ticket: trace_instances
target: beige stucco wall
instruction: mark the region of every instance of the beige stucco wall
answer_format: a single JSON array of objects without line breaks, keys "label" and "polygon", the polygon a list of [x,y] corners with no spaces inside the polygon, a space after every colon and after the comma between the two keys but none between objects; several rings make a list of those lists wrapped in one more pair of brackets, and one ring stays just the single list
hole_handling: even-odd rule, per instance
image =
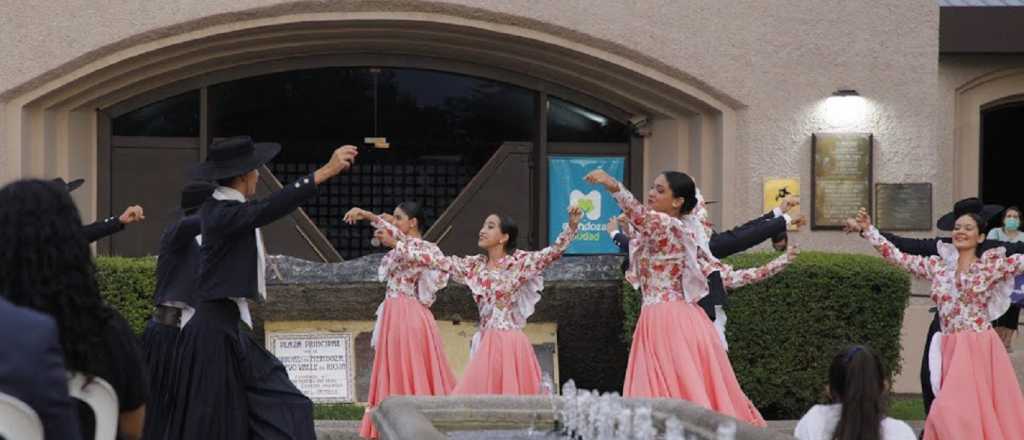
[{"label": "beige stucco wall", "polygon": [[[761,182],[768,176],[800,176],[806,205],[810,203],[810,132],[830,129],[822,118],[821,103],[837,88],[854,88],[867,98],[874,111],[862,125],[850,128],[875,133],[877,182],[930,181],[936,184],[936,205],[952,199],[948,188],[938,176],[940,143],[936,109],[938,7],[933,0],[871,2],[721,1],[574,1],[552,2],[459,0],[428,2],[396,1],[343,1],[287,2],[265,0],[148,2],[109,0],[102,7],[71,1],[42,2],[26,8],[10,0],[0,23],[0,60],[0,100],[9,99],[53,77],[72,62],[101,56],[130,43],[138,44],[176,33],[268,15],[275,16],[329,11],[341,15],[380,11],[406,11],[406,15],[460,16],[507,32],[509,25],[568,39],[579,51],[604,50],[640,60],[692,86],[735,113],[712,124],[726,124],[719,141],[732,147],[703,167],[702,185],[709,188],[708,197],[724,200],[715,210],[720,224],[728,227],[760,212]],[[847,248],[854,240],[825,232],[801,238],[806,247],[825,249]],[[0,131],[0,165],[9,170],[6,141],[26,142],[24,134],[15,138]],[[652,146],[658,149],[685,148],[690,139],[668,136],[678,142]],[[678,165],[684,169],[701,168],[692,162],[693,154],[683,154]],[[693,127],[710,120],[684,122]],[[8,170],[1,180],[14,178]],[[723,179],[720,188],[713,179]]]},{"label": "beige stucco wall", "polygon": [[[102,4],[69,0],[25,3],[14,0],[0,0],[0,90],[0,183],[20,176],[11,164],[14,149],[46,141],[29,138],[40,119],[8,105],[59,79],[90,68],[88,63],[115,64],[119,56],[137,55],[130,50],[180,35],[198,34],[218,26],[244,28],[249,21],[285,21],[293,15],[345,21],[370,17],[438,22],[446,21],[522,37],[604,59],[626,59],[639,76],[680,88],[695,100],[686,104],[697,116],[667,109],[654,116],[654,135],[648,138],[647,180],[665,166],[696,172],[709,197],[724,202],[715,208],[716,220],[726,228],[760,213],[761,184],[766,177],[800,177],[805,213],[810,204],[810,133],[841,129],[873,132],[875,141],[875,182],[932,182],[936,218],[953,202],[955,90],[973,78],[999,68],[1024,65],[1020,57],[942,57],[938,55],[938,6],[934,0],[882,0],[870,2],[781,0],[766,1],[586,0],[547,2],[523,0],[364,1],[188,0],[165,2],[106,0]],[[867,120],[852,127],[829,127],[824,118],[823,100],[839,88],[854,88],[868,100]],[[795,238],[804,248],[865,252],[871,251],[860,239],[832,232],[804,232]],[[694,146],[700,143],[724,146],[712,156]],[[73,169],[82,161],[70,160],[71,164],[40,169]],[[916,358],[919,348],[907,346],[906,358]],[[921,306],[907,322],[920,322]],[[96,137],[87,126],[76,131]],[[90,119],[82,115],[78,125],[89,125]]]}]

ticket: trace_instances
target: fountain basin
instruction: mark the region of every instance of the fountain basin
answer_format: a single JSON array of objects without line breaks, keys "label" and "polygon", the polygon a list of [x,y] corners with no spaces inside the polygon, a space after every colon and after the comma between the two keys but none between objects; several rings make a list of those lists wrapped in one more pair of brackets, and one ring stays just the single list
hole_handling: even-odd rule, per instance
[{"label": "fountain basin", "polygon": [[[378,428],[382,440],[412,439],[437,440],[454,438],[463,439],[557,439],[562,437],[556,433],[556,412],[562,410],[563,398],[559,396],[464,396],[429,397],[421,396],[397,396],[386,399],[373,414],[374,422]],[[623,404],[633,408],[651,407],[655,426],[663,433],[665,421],[674,416],[682,422],[687,431],[698,434],[698,438],[715,439],[715,431],[721,424],[736,423],[736,440],[795,440],[792,436],[752,426],[682,400],[666,399],[622,399]]]}]

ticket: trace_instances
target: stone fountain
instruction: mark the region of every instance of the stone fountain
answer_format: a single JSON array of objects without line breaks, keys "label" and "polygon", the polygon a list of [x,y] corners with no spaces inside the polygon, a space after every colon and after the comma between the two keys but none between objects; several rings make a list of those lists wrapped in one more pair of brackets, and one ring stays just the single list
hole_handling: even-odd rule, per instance
[{"label": "stone fountain", "polygon": [[791,436],[756,427],[681,400],[665,399],[626,399],[614,393],[600,393],[579,389],[570,381],[562,387],[563,395],[504,396],[393,397],[385,401],[373,415],[382,440],[407,439],[439,440],[444,439],[475,440],[520,439],[639,440],[794,440]]}]

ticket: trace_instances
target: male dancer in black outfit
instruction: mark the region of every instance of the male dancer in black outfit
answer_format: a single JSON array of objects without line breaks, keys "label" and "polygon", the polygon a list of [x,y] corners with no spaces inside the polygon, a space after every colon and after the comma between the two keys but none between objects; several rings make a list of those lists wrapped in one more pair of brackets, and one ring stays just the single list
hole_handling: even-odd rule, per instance
[{"label": "male dancer in black outfit", "polygon": [[185,185],[181,194],[180,215],[166,226],[160,238],[156,272],[156,289],[154,295],[155,310],[151,319],[147,324],[142,337],[143,355],[149,370],[150,394],[146,406],[146,417],[143,434],[144,439],[162,439],[174,404],[173,384],[176,379],[173,357],[181,327],[192,317],[198,304],[197,298],[200,243],[200,218],[196,214],[200,206],[210,198],[215,188],[213,183],[194,181]]},{"label": "male dancer in black outfit", "polygon": [[194,170],[193,178],[219,182],[211,198],[200,209],[202,243],[200,248],[199,287],[200,303],[193,318],[181,330],[175,355],[177,374],[174,408],[168,425],[166,439],[270,439],[315,440],[312,402],[294,386],[281,362],[253,337],[249,302],[265,300],[265,253],[259,228],[289,214],[303,202],[315,196],[319,185],[351,167],[357,154],[356,146],[346,146],[336,149],[326,165],[263,199],[247,200],[255,195],[259,168],[280,152],[280,144],[254,143],[249,137],[235,137],[210,145],[207,160]]}]

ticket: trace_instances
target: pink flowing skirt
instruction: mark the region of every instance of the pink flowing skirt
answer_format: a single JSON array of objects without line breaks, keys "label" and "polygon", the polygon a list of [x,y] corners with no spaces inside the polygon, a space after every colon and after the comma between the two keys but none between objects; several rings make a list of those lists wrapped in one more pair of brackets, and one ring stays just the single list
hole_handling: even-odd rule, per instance
[{"label": "pink flowing skirt", "polygon": [[990,329],[983,332],[963,332],[940,335],[942,358],[941,385],[926,422],[924,439],[929,440],[977,439],[996,440],[1024,439],[1024,397],[1008,354],[997,334]]},{"label": "pink flowing skirt", "polygon": [[480,342],[463,375],[452,394],[461,395],[534,395],[541,393],[541,370],[532,345],[522,330],[483,330]]},{"label": "pink flowing skirt", "polygon": [[670,398],[686,400],[759,427],[768,425],[741,389],[713,324],[699,306],[681,300],[643,307],[634,332],[624,387],[624,396],[634,398]]},{"label": "pink flowing skirt", "polygon": [[435,320],[429,309],[411,297],[401,296],[396,298],[386,298],[381,317],[381,329],[376,348],[369,390],[368,406],[360,427],[360,435],[365,438],[376,438],[378,434],[372,422],[372,410],[390,395],[446,395],[451,393],[455,383],[455,378],[446,358]]}]

